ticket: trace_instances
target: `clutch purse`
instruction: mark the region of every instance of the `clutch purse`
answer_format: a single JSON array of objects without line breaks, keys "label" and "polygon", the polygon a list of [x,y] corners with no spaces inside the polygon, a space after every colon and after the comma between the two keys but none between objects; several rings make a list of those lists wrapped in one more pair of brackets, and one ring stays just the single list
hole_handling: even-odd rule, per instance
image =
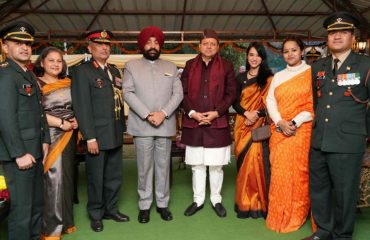
[{"label": "clutch purse", "polygon": [[271,131],[269,123],[268,117],[266,114],[266,119],[264,123],[259,127],[254,129],[252,129],[251,133],[252,137],[252,141],[254,142],[258,142],[263,141],[269,139],[271,135]]}]

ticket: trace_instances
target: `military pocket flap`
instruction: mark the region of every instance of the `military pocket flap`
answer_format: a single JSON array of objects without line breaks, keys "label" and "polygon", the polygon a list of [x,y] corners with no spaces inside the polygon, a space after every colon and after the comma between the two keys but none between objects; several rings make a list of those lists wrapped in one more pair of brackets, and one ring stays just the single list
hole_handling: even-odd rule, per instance
[{"label": "military pocket flap", "polygon": [[34,139],[36,136],[36,132],[34,128],[28,128],[30,129],[25,129],[21,130],[21,136],[23,140],[27,140]]},{"label": "military pocket flap", "polygon": [[348,122],[348,121],[341,124],[341,128],[342,132],[351,134],[360,135],[367,135],[366,127],[365,124],[358,123],[352,122]]},{"label": "military pocket flap", "polygon": [[95,125],[98,126],[103,126],[108,124],[109,122],[109,120],[107,119],[96,119],[95,121]]}]

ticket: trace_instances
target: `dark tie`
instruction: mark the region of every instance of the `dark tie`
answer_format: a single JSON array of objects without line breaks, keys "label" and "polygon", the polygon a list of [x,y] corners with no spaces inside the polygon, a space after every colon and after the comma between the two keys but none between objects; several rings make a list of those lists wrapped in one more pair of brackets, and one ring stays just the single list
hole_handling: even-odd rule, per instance
[{"label": "dark tie", "polygon": [[338,65],[339,59],[335,58],[334,60],[333,75],[334,76],[336,76],[338,69]]}]

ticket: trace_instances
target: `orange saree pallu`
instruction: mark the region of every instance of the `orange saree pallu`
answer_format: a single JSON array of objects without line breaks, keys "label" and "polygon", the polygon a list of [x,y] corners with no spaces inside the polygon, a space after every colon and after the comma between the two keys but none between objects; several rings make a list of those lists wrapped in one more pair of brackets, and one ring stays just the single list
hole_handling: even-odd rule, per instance
[{"label": "orange saree pallu", "polygon": [[[295,135],[288,137],[282,133],[276,132],[275,126],[272,126],[272,135],[270,139],[270,149],[271,179],[269,195],[269,210],[266,222],[267,227],[272,230],[283,233],[295,231],[301,227],[305,222],[310,208],[309,195],[308,159],[312,126],[312,122],[305,122],[296,131]],[[309,112],[313,115],[312,84],[311,77],[311,69],[308,69],[283,83],[276,88],[274,93],[277,101],[279,111],[283,119],[290,120],[303,111]]]},{"label": "orange saree pallu", "polygon": [[[265,175],[266,169],[269,176],[269,166],[268,157],[268,141],[260,142],[252,142],[251,131],[252,129],[260,127],[265,121],[265,117],[262,117],[257,120],[255,124],[248,126],[244,123],[246,119],[243,115],[238,114],[236,117],[234,132],[235,148],[235,156],[237,167],[235,202],[235,209],[238,218],[246,218],[250,217],[255,218],[262,217],[266,217],[267,209],[267,187]],[[263,99],[267,93],[268,87],[270,82],[269,80],[265,87],[261,90],[256,83],[249,85],[242,90],[240,98],[240,106],[247,111],[252,111],[262,109],[266,109]]]}]

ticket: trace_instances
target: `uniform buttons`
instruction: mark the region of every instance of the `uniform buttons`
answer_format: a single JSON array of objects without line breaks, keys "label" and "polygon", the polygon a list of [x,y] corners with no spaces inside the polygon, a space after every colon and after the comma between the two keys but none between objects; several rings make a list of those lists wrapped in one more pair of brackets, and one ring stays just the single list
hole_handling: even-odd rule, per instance
[{"label": "uniform buttons", "polygon": [[332,96],[333,94],[333,92],[329,92],[329,95]]},{"label": "uniform buttons", "polygon": [[330,105],[326,105],[327,110],[328,109],[332,107]]},{"label": "uniform buttons", "polygon": [[327,118],[325,118],[325,122],[329,122],[329,119]]},{"label": "uniform buttons", "polygon": [[41,126],[41,131],[43,131],[43,128]]},{"label": "uniform buttons", "polygon": [[330,80],[334,83],[335,81],[335,79]]},{"label": "uniform buttons", "polygon": [[205,94],[204,98],[206,99],[207,97]]},{"label": "uniform buttons", "polygon": [[44,117],[44,114],[41,114],[41,117]]},{"label": "uniform buttons", "polygon": [[42,103],[40,100],[39,102],[40,106]]},{"label": "uniform buttons", "polygon": [[207,79],[203,80],[207,83],[208,80]]}]

